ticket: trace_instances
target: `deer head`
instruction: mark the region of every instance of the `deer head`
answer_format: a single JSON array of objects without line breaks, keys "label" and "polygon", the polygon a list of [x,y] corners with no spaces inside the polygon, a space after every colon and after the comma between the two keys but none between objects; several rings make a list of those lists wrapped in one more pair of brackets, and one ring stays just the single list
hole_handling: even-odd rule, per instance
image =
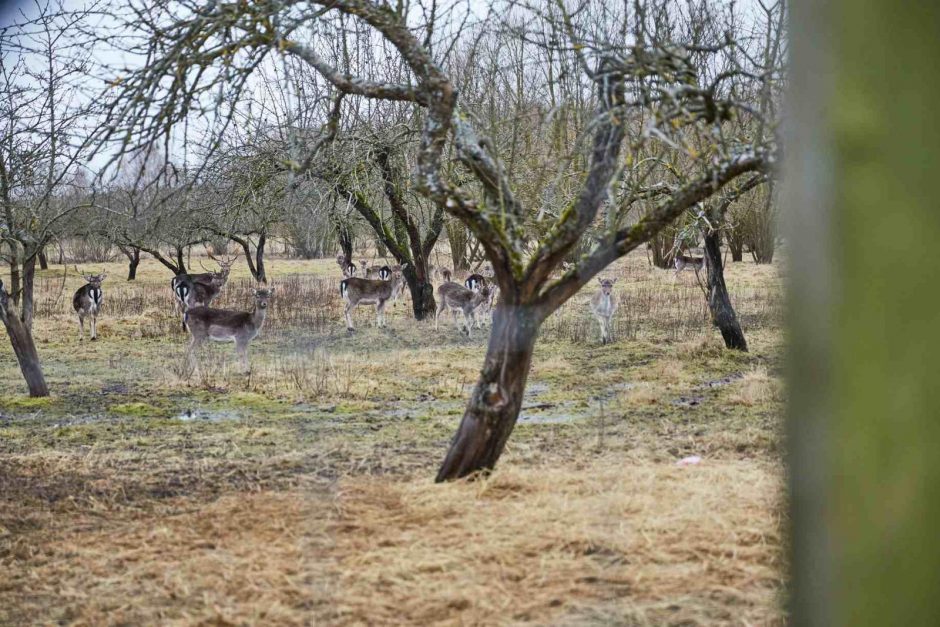
[{"label": "deer head", "polygon": [[609,296],[612,292],[613,286],[617,279],[606,279],[598,278],[598,281],[601,287],[601,291],[605,296]]}]

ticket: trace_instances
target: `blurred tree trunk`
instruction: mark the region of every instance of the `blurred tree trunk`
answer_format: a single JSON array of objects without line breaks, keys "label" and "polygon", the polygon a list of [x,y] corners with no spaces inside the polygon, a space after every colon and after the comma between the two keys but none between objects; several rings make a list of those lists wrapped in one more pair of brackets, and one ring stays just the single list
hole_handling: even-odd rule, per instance
[{"label": "blurred tree trunk", "polygon": [[48,270],[48,260],[43,249],[38,254],[38,259],[40,267],[40,270]]},{"label": "blurred tree trunk", "polygon": [[940,517],[940,419],[938,292],[935,278],[915,251],[932,251],[940,239],[936,178],[940,167],[940,128],[936,115],[940,92],[934,65],[940,56],[940,4],[932,2],[898,4],[884,0],[861,3],[831,0],[795,3],[792,22],[791,123],[785,216],[790,220],[790,347],[788,440],[792,536],[790,620],[795,625],[927,625],[940,623],[940,552],[937,548],[937,521]]}]

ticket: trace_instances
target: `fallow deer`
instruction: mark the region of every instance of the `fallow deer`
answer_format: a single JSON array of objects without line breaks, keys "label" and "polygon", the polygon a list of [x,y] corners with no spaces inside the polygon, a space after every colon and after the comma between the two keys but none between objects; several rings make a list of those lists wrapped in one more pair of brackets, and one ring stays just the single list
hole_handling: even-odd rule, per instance
[{"label": "fallow deer", "polygon": [[[180,313],[184,313],[187,309],[198,306],[209,306],[214,299],[218,296],[227,281],[238,254],[222,259],[216,257],[207,249],[208,256],[219,264],[220,268],[218,271],[207,271],[203,273],[187,273],[176,275],[171,281],[171,288],[175,296]],[[184,331],[186,327],[184,321],[183,325]]]},{"label": "fallow deer", "polygon": [[616,312],[619,304],[613,293],[613,286],[617,279],[605,279],[597,278],[601,288],[591,297],[589,305],[591,311],[598,321],[600,325],[602,345],[611,342],[611,319]]},{"label": "fallow deer", "polygon": [[389,280],[373,280],[353,277],[345,279],[340,282],[340,293],[345,302],[344,315],[348,330],[353,332],[354,328],[350,312],[361,304],[374,304],[376,308],[376,326],[381,327],[385,326],[385,307],[388,302],[397,299],[403,287],[403,278],[401,270],[405,268],[407,264],[401,268],[390,269],[391,273]]},{"label": "fallow deer", "polygon": [[485,277],[480,274],[476,273],[468,276],[464,283],[465,287],[470,290],[476,292],[481,290],[488,283]]},{"label": "fallow deer", "polygon": [[97,337],[97,317],[103,303],[103,291],[100,283],[107,277],[106,272],[95,275],[83,275],[87,283],[76,291],[73,297],[73,308],[78,315],[80,328],[80,341],[84,341],[84,321],[87,316],[91,318],[90,340],[95,341]]},{"label": "fallow deer", "polygon": [[188,309],[185,314],[185,321],[192,337],[188,349],[188,356],[191,367],[196,367],[195,354],[199,347],[208,339],[215,341],[234,341],[236,353],[241,359],[245,371],[249,371],[248,350],[249,343],[259,335],[265,321],[269,302],[276,288],[260,288],[254,290],[255,308],[250,312],[217,309],[201,306]]},{"label": "fallow deer", "polygon": [[674,277],[677,277],[679,273],[688,267],[693,269],[696,274],[705,267],[705,257],[694,257],[678,254],[675,258],[674,264],[676,269]]},{"label": "fallow deer", "polygon": [[[390,278],[392,271],[392,267],[385,265],[380,266],[378,265],[373,265],[366,268],[364,272],[364,278],[369,279],[378,278],[386,282]],[[400,269],[400,265],[395,267]]]},{"label": "fallow deer", "polygon": [[472,326],[477,323],[475,313],[478,308],[487,301],[490,295],[490,289],[484,285],[479,291],[473,291],[457,283],[445,282],[437,288],[438,304],[435,317],[435,329],[439,327],[439,317],[445,309],[450,309],[454,315],[456,323],[456,311],[462,311],[464,318],[464,324],[468,337],[472,337],[471,330]]}]

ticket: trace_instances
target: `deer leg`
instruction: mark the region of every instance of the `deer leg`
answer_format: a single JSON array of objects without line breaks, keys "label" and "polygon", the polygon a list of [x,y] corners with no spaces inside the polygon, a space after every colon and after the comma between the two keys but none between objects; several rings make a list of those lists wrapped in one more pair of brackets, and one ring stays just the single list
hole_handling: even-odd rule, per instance
[{"label": "deer leg", "polygon": [[439,329],[439,317],[443,311],[446,307],[446,302],[442,299],[440,303],[437,307],[435,315],[435,330]]},{"label": "deer leg", "polygon": [[80,342],[84,340],[84,319],[83,315],[79,314],[78,319],[79,317],[80,335]]},{"label": "deer leg", "polygon": [[91,340],[96,342],[97,338],[97,324],[96,322],[97,318],[96,313],[93,313],[91,317]]},{"label": "deer leg", "polygon": [[250,372],[250,366],[248,356],[248,342],[241,342],[236,339],[236,353],[240,358],[242,362],[244,372]]},{"label": "deer leg", "polygon": [[353,324],[351,319],[350,312],[352,308],[351,303],[347,302],[344,308],[344,314],[346,322],[347,330],[351,331],[354,330]]},{"label": "deer leg", "polygon": [[381,301],[376,304],[376,323],[377,327],[381,328],[385,326],[385,301]]},{"label": "deer leg", "polygon": [[469,313],[464,310],[464,315],[468,338],[472,338],[472,334],[471,330],[475,321],[475,317],[472,309]]},{"label": "deer leg", "polygon": [[189,366],[194,372],[197,368],[196,352],[201,345],[201,341],[197,340],[197,336],[192,335],[188,346],[187,355]]}]

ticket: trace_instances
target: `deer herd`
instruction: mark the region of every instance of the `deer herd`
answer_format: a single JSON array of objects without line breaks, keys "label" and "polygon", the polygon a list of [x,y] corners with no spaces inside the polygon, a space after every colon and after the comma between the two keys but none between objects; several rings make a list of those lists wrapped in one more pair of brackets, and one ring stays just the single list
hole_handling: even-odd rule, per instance
[{"label": "deer herd", "polygon": [[[171,287],[183,327],[190,335],[187,354],[191,368],[197,367],[195,353],[206,340],[235,343],[235,348],[244,368],[248,371],[248,346],[261,332],[275,288],[254,288],[254,309],[250,312],[214,308],[210,305],[218,297],[226,283],[237,256],[220,258],[207,251],[209,257],[219,265],[219,270],[193,274],[180,273],[171,280]],[[408,265],[375,265],[363,260],[358,264],[340,253],[336,261],[343,276],[338,290],[344,303],[343,313],[348,331],[353,331],[352,311],[360,305],[375,305],[377,328],[386,326],[386,307],[401,295]],[[471,338],[473,327],[481,329],[488,315],[492,314],[499,295],[499,288],[493,280],[491,267],[483,271],[487,274],[472,273],[462,283],[454,282],[454,272],[441,266],[428,266],[428,273],[432,281],[439,282],[436,291],[435,329],[439,329],[439,317],[449,309],[456,325]],[[101,285],[107,274],[82,274],[86,282],[73,296],[73,307],[79,319],[80,341],[84,339],[85,318],[90,319],[90,340],[97,340],[97,318],[105,299]],[[599,323],[601,344],[612,342],[611,323],[620,303],[613,290],[616,279],[598,278],[599,288],[588,300],[589,311]],[[697,272],[707,265],[704,258],[675,255],[675,277],[687,267]]]}]

